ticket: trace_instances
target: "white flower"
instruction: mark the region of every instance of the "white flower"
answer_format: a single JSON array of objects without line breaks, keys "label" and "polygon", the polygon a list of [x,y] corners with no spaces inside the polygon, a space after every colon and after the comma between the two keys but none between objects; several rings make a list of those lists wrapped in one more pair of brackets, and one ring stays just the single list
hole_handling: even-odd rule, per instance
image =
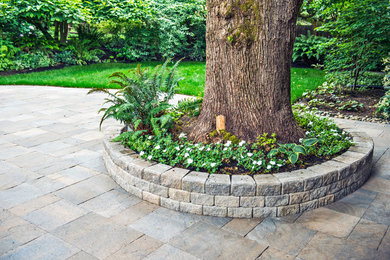
[{"label": "white flower", "polygon": [[182,132],[179,136],[180,139],[183,138],[187,137],[186,136],[186,134]]},{"label": "white flower", "polygon": [[203,146],[202,145],[199,149],[200,151],[204,150],[205,147]]},{"label": "white flower", "polygon": [[209,146],[206,151],[211,151],[211,148]]},{"label": "white flower", "polygon": [[216,165],[216,163],[211,163],[210,165],[211,167],[215,167]]},{"label": "white flower", "polygon": [[185,153],[184,157],[188,157],[189,155],[189,153]]},{"label": "white flower", "polygon": [[143,152],[142,150],[139,155],[142,156],[145,154],[144,150]]},{"label": "white flower", "polygon": [[158,145],[154,148],[156,149],[157,149],[157,150],[161,148],[160,145]]},{"label": "white flower", "polygon": [[146,158],[149,160],[152,160],[153,156],[152,158],[152,155],[150,155]]},{"label": "white flower", "polygon": [[270,163],[271,165],[275,165],[276,164],[275,161],[270,161]]},{"label": "white flower", "polygon": [[257,160],[257,165],[260,165],[258,166],[262,165],[262,161],[260,159],[258,162]]},{"label": "white flower", "polygon": [[188,148],[185,149],[188,151],[190,151],[192,149],[188,147]]},{"label": "white flower", "polygon": [[247,153],[247,156],[250,157],[254,154],[252,153]]},{"label": "white flower", "polygon": [[225,147],[226,147],[230,146],[232,142],[230,140],[226,142]]},{"label": "white flower", "polygon": [[188,164],[191,164],[193,161],[190,157],[187,161]]},{"label": "white flower", "polygon": [[174,148],[178,151],[180,151],[180,147],[178,146]]},{"label": "white flower", "polygon": [[277,164],[278,167],[282,167],[282,164]]},{"label": "white flower", "polygon": [[162,151],[165,153],[168,151],[165,149]]},{"label": "white flower", "polygon": [[269,164],[267,167],[268,170],[272,168],[271,164],[270,166]]},{"label": "white flower", "polygon": [[258,161],[253,161],[253,165],[254,163],[256,166],[257,162]]},{"label": "white flower", "polygon": [[18,35],[21,37],[23,37],[23,34]]},{"label": "white flower", "polygon": [[223,150],[223,151],[227,151],[227,150],[226,146]]},{"label": "white flower", "polygon": [[239,146],[242,146],[246,143],[243,139],[241,142],[240,140]]},{"label": "white flower", "polygon": [[306,131],[305,133],[306,135],[310,134],[310,131]]},{"label": "white flower", "polygon": [[301,139],[300,137],[299,142],[302,143],[303,139],[302,137]]},{"label": "white flower", "polygon": [[30,30],[34,30],[34,26],[30,25],[29,28]]},{"label": "white flower", "polygon": [[337,133],[332,134],[335,136],[336,136],[340,135]]},{"label": "white flower", "polygon": [[150,140],[154,137],[151,136],[149,136],[148,139]]},{"label": "white flower", "polygon": [[236,156],[233,156],[233,160],[236,160]]}]

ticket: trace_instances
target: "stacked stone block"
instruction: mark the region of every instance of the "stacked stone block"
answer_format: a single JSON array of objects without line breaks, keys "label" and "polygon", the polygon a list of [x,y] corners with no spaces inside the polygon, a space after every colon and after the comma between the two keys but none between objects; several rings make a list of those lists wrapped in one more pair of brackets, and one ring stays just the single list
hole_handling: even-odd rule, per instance
[{"label": "stacked stone block", "polygon": [[128,192],[144,200],[173,210],[196,214],[222,217],[257,218],[271,216],[283,216],[295,214],[327,205],[351,193],[360,187],[370,177],[373,151],[373,142],[366,134],[347,129],[354,138],[355,145],[343,154],[321,164],[313,166],[303,170],[273,174],[249,176],[245,175],[233,175],[211,174],[186,170],[148,161],[141,159],[139,155],[117,143],[109,142],[117,132],[113,131],[105,133],[103,158],[108,172],[116,182]]}]

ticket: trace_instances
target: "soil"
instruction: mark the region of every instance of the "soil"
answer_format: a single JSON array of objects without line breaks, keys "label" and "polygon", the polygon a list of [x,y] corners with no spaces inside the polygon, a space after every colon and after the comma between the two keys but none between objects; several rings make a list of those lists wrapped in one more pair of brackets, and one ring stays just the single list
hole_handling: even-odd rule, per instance
[{"label": "soil", "polygon": [[[337,105],[333,107],[327,105],[335,101],[331,94],[327,94],[316,96],[317,99],[324,99],[326,105],[315,106],[319,109],[333,114],[339,114],[351,116],[357,116],[363,118],[376,118],[375,114],[379,100],[385,94],[386,90],[382,89],[369,89],[361,91],[347,91],[337,96],[338,100],[343,102],[352,101],[356,101],[363,104],[363,108],[362,108],[357,111],[339,110]],[[298,101],[307,105],[310,99],[304,98]]]}]

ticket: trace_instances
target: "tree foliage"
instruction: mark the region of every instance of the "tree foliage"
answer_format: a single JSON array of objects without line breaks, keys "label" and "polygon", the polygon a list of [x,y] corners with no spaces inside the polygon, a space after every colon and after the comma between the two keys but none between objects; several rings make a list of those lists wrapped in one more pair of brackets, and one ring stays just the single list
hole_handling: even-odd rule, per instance
[{"label": "tree foliage", "polygon": [[[317,30],[330,33],[333,37],[324,45],[329,51],[325,61],[325,68],[330,78],[334,78],[341,71],[348,71],[355,87],[359,78],[367,71],[380,70],[381,66],[381,60],[387,55],[390,50],[390,9],[387,1],[379,0],[315,0],[307,4],[303,11],[313,20],[317,20],[319,25]],[[347,82],[337,82],[345,84]]]}]

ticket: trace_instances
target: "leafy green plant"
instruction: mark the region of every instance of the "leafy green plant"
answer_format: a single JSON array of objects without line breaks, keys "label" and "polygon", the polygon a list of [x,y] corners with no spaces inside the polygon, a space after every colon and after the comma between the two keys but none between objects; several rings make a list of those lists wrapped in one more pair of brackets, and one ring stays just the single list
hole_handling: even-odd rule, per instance
[{"label": "leafy green plant", "polygon": [[376,115],[384,119],[389,120],[390,120],[390,90],[388,90],[385,94],[380,100],[378,104],[378,109],[377,107]]},{"label": "leafy green plant", "polygon": [[55,63],[60,64],[70,65],[74,65],[76,64],[76,60],[75,60],[71,51],[64,51],[56,53],[53,55],[53,59]]},{"label": "leafy green plant", "polygon": [[109,98],[106,98],[106,103],[112,105],[107,108],[104,107],[98,111],[104,113],[99,126],[108,118],[113,118],[125,124],[131,131],[144,130],[159,136],[164,132],[163,130],[170,127],[172,122],[172,117],[165,112],[172,106],[167,102],[174,96],[176,86],[181,79],[176,76],[176,71],[180,61],[176,62],[170,70],[167,66],[171,60],[169,59],[162,65],[158,65],[154,70],[142,69],[139,64],[136,69],[131,71],[132,73],[130,77],[121,72],[114,73],[109,77],[114,79],[110,83],[118,85],[122,88],[114,94],[105,89],[93,89],[87,93],[102,92],[109,94]]},{"label": "leafy green plant", "polygon": [[195,98],[188,98],[183,100],[179,102],[178,103],[173,113],[174,114],[176,118],[178,118],[184,115],[187,115],[191,117],[198,116],[200,113],[201,106],[203,102],[203,98],[197,97],[199,98],[193,99]]},{"label": "leafy green plant", "polygon": [[318,142],[318,138],[306,138],[302,140],[302,145],[294,144],[296,143],[284,144],[278,144],[278,148],[277,149],[273,149],[269,152],[267,156],[272,157],[278,154],[286,155],[290,163],[294,164],[298,161],[299,157],[300,154],[305,155],[307,155],[309,150],[313,146]]},{"label": "leafy green plant", "polygon": [[327,38],[319,36],[312,35],[310,31],[307,31],[307,35],[300,35],[296,37],[293,50],[293,61],[302,60],[306,62],[315,63],[321,61],[325,54],[325,49],[322,44],[326,42]]},{"label": "leafy green plant", "polygon": [[359,111],[363,109],[364,108],[364,104],[354,100],[350,100],[352,101],[346,101],[342,103],[342,105],[337,108],[338,110],[353,111]]},{"label": "leafy green plant", "polygon": [[100,60],[99,56],[101,56],[105,54],[103,50],[96,48],[100,45],[96,42],[92,41],[88,39],[81,40],[77,39],[72,39],[74,40],[71,40],[67,48],[70,51],[76,56],[77,60],[77,64],[84,65],[88,63],[89,62],[99,62]]},{"label": "leafy green plant", "polygon": [[14,66],[16,70],[29,69],[34,69],[42,67],[47,67],[51,66],[55,64],[54,60],[45,54],[41,52],[37,52],[35,53],[23,53],[16,57],[15,59]]}]

